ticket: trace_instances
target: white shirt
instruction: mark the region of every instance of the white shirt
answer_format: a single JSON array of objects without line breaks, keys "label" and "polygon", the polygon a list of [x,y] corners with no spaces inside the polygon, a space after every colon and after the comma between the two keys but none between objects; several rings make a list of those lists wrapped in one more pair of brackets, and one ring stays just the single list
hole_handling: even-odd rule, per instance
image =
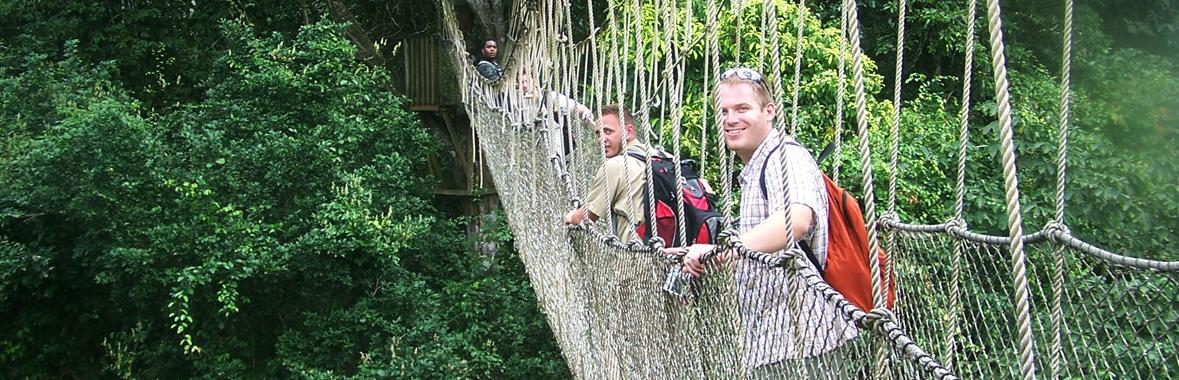
[{"label": "white shirt", "polygon": [[[792,270],[768,267],[752,260],[740,260],[735,278],[739,299],[739,311],[745,321],[748,367],[752,368],[785,360],[818,355],[832,350],[858,335],[858,328],[842,317],[834,303],[826,301],[821,292],[806,285],[804,279]],[[742,190],[739,228],[742,233],[749,231],[773,214],[784,211],[787,204],[808,206],[814,213],[811,229],[805,238],[820,264],[826,266],[828,210],[826,187],[818,167],[810,153],[789,137],[784,137],[776,130],[772,130],[750,159],[740,176]],[[793,289],[799,310],[791,310],[788,289]],[[761,179],[764,172],[766,193],[762,194]]]}]

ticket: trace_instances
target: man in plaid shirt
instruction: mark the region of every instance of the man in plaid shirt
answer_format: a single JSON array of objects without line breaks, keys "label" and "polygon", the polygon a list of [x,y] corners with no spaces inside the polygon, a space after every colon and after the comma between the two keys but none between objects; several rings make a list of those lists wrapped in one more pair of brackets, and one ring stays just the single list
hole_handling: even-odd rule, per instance
[{"label": "man in plaid shirt", "polygon": [[[741,173],[740,240],[751,250],[779,253],[798,244],[808,245],[815,261],[804,259],[809,265],[825,266],[827,249],[827,195],[825,185],[817,165],[808,151],[788,136],[784,136],[771,126],[777,110],[765,78],[752,69],[736,68],[723,72],[714,93],[725,143],[746,165]],[[800,377],[815,378],[847,378],[847,358],[842,355],[820,355],[835,350],[857,336],[858,329],[839,313],[835,305],[822,297],[820,292],[805,285],[804,279],[791,269],[773,268],[751,260],[740,260],[736,265],[735,280],[739,297],[738,304],[745,326],[746,365],[754,378]],[[695,245],[688,248],[684,260],[684,271],[696,276],[703,274],[704,265],[699,258],[713,246]],[[716,256],[722,261],[731,255],[725,253]]]}]

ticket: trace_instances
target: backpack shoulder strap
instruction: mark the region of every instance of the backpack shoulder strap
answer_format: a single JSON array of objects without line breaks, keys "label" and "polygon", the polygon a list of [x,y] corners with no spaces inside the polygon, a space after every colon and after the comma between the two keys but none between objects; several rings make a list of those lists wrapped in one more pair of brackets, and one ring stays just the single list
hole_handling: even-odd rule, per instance
[{"label": "backpack shoulder strap", "polygon": [[[646,148],[650,151],[652,160],[671,160],[672,156],[671,154],[656,146],[653,146]],[[640,160],[646,162],[647,158],[647,152],[631,149],[627,149],[627,155]]]},{"label": "backpack shoulder strap", "polygon": [[822,163],[824,161],[834,153],[834,149],[836,145],[835,141],[830,141],[826,146],[819,155],[816,160],[816,164]]},{"label": "backpack shoulder strap", "polygon": [[[803,240],[798,240],[797,242],[809,261],[815,268],[821,276],[825,276],[824,267],[820,263],[807,242]],[[759,180],[762,198],[768,200],[766,180],[766,171],[769,164],[763,164]],[[782,145],[787,145],[802,146],[793,141],[789,141],[772,148],[767,156],[767,163]]]},{"label": "backpack shoulder strap", "polygon": [[768,199],[767,193],[766,176],[766,171],[768,167],[768,160],[772,158],[775,153],[784,145],[788,145],[801,146],[794,141],[789,141],[782,144],[780,144],[769,151],[767,155],[767,162],[762,165],[759,181],[761,192],[763,199]]},{"label": "backpack shoulder strap", "polygon": [[[647,162],[647,155],[643,152],[632,150],[627,150],[627,156],[634,158],[645,163]],[[657,153],[651,155],[652,160],[660,160],[661,156]]]}]

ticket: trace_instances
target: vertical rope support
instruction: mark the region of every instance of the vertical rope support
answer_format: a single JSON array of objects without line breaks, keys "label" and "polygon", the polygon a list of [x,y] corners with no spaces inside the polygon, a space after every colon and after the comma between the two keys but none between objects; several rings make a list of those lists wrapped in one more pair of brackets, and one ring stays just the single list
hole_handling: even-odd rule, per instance
[{"label": "vertical rope support", "polygon": [[[864,85],[863,60],[860,41],[857,5],[853,0],[843,0],[843,11],[846,15],[851,44],[853,67],[853,79],[855,90],[855,100],[859,138],[860,157],[863,174],[862,178],[864,189],[864,210],[869,243],[869,256],[872,275],[872,284],[874,305],[885,305],[884,293],[882,289],[879,256],[873,253],[878,252],[880,246],[877,233],[877,226],[878,222],[875,212],[875,201],[869,139],[868,123]],[[882,354],[878,356],[878,369],[884,371],[884,360],[888,358]]]},{"label": "vertical rope support", "polygon": [[[896,47],[893,96],[893,115],[890,127],[889,140],[888,190],[885,216],[895,221],[899,219],[896,210],[896,186],[898,174],[899,134],[901,118],[902,104],[903,72],[906,10],[907,4],[906,0],[898,0]],[[890,229],[884,234],[887,251],[895,254],[886,256],[885,269],[881,274],[878,282],[874,277],[873,286],[886,286],[891,283],[891,274],[894,269],[895,255],[897,251],[895,235],[896,229]],[[880,350],[878,357],[877,378],[886,378],[889,365],[885,350]],[[882,303],[874,303],[876,308],[885,308],[887,296],[884,289],[874,290],[874,294],[883,294]],[[876,250],[871,250],[869,255],[876,256]],[[899,319],[895,322],[900,323]]]},{"label": "vertical rope support", "polygon": [[[625,99],[634,98],[626,86],[627,80],[631,77],[627,74],[631,68],[622,57],[622,55],[615,55],[614,60],[618,61],[620,66],[618,81],[618,85],[620,104],[624,104]],[[613,25],[621,25],[622,45],[621,52],[632,52],[630,42],[632,34],[627,32],[633,29],[633,20],[627,13],[627,7],[623,6],[616,6],[620,11],[621,23]],[[622,105],[628,109],[633,109],[633,106],[629,106]],[[633,99],[629,102],[633,104]]]},{"label": "vertical rope support", "polygon": [[[724,226],[728,226],[733,219],[733,210],[732,194],[733,178],[730,168],[731,154],[729,154],[723,133],[718,132],[716,137],[717,145],[717,152],[719,163],[719,173],[721,181],[721,201],[720,206],[722,211]],[[708,19],[708,29],[717,33],[711,33],[710,42],[714,47],[711,58],[713,72],[709,75],[714,80],[718,80],[720,71],[719,54],[719,27],[718,17],[714,14]],[[713,97],[715,84],[707,89],[711,101],[705,102],[713,104],[713,117],[715,121],[713,128],[720,128],[723,123],[719,109],[716,105],[714,95]],[[743,23],[740,10],[738,7],[734,13],[735,29],[737,38],[739,42]],[[740,48],[738,44],[734,59],[739,62]],[[716,0],[709,0],[710,5],[716,7]],[[740,4],[734,4],[735,8]]]},{"label": "vertical rope support", "polygon": [[[574,49],[571,12],[569,4],[565,3],[562,7],[564,21],[563,26],[563,34],[564,44],[561,50],[561,71],[573,74],[563,75],[562,90],[573,99],[577,100],[584,99],[581,95],[581,86],[574,86],[575,83],[579,84],[584,82],[573,82],[581,70],[576,64],[577,60],[574,57]],[[565,166],[571,165],[577,155],[574,148],[577,128],[562,128],[566,140],[570,149],[566,157]],[[578,114],[569,125],[580,127],[585,125]]]},{"label": "vertical rope support", "polygon": [[[967,154],[969,139],[969,115],[971,103],[971,90],[973,66],[973,53],[975,44],[976,18],[977,0],[969,0],[967,14],[967,40],[965,46],[964,70],[962,80],[963,84],[961,106],[959,114],[959,122],[960,126],[954,219],[962,228],[966,227],[964,216],[964,202],[966,187],[965,182]],[[957,340],[961,334],[961,327],[959,323],[959,318],[962,313],[961,298],[961,261],[966,249],[966,242],[961,239],[955,239],[955,247],[951,261],[951,288],[948,343],[948,347],[946,351],[946,367],[953,370]]]},{"label": "vertical rope support", "polygon": [[[720,171],[722,178],[722,194],[724,210],[724,220],[727,225],[734,220],[733,212],[734,204],[733,178],[732,171],[736,161],[735,153],[727,149],[723,133],[718,133],[719,146],[718,150],[721,162]],[[744,17],[745,10],[743,1],[735,0],[730,3],[731,11],[734,16],[735,26],[734,39],[733,62],[741,63],[744,47],[743,39],[745,26]],[[719,107],[715,107],[715,97],[714,100],[714,108],[718,110],[716,117],[718,127],[723,125],[719,111]],[[719,51],[713,61],[719,64]],[[719,25],[713,25],[710,30],[719,30]],[[715,77],[719,78],[720,69],[718,65]]]},{"label": "vertical rope support", "polygon": [[[635,75],[634,86],[633,91],[637,93],[638,97],[632,97],[631,110],[640,110],[640,116],[645,119],[645,115],[649,112],[647,98],[647,69],[644,62],[647,46],[647,41],[643,39],[643,29],[641,0],[633,0],[630,11],[635,19],[631,22],[635,27],[636,50],[633,62]],[[649,125],[643,127],[649,131]]]},{"label": "vertical rope support", "polygon": [[[597,34],[593,1],[587,1],[587,8],[589,27],[592,35],[589,38],[588,65],[587,72],[591,71],[600,72],[599,59],[600,50],[597,45]],[[591,77],[593,94],[591,103],[595,106],[595,109],[601,109],[603,103],[601,77],[600,75],[590,75]]]},{"label": "vertical rope support", "polygon": [[742,62],[744,27],[744,8],[743,1],[739,0],[735,0],[730,3],[731,11],[735,16],[734,19],[736,24],[734,36],[734,52],[733,61],[739,64]]},{"label": "vertical rope support", "polygon": [[[666,75],[670,71],[671,63],[667,54],[671,49],[671,40],[674,38],[664,38],[663,53],[659,58],[664,61],[664,66],[663,75],[659,76],[658,80],[662,82],[657,85],[659,99],[658,103],[659,109],[660,131],[658,135],[661,142],[667,127],[666,121],[669,99],[670,84]],[[664,18],[656,17],[657,22],[661,20],[663,24],[661,30],[664,34],[656,33],[655,35],[659,36],[671,34],[675,24]],[[657,14],[666,15],[669,11],[667,7],[667,3],[675,0],[661,0],[659,2]],[[654,61],[657,54],[653,54],[653,61]],[[656,67],[653,63],[652,67]]]},{"label": "vertical rope support", "polygon": [[[683,189],[685,184],[682,174],[681,160],[682,144],[682,97],[684,77],[684,62],[680,50],[689,42],[691,33],[691,19],[690,14],[685,17],[688,26],[684,28],[685,36],[681,36],[674,33],[667,38],[668,45],[665,51],[666,70],[664,77],[669,79],[669,101],[667,105],[671,110],[671,126],[673,130],[673,137],[674,151],[673,160],[676,180],[677,234],[681,239],[681,246],[687,246],[691,244],[687,240],[686,230]],[[669,25],[679,25],[680,13],[677,1],[671,0],[671,10],[667,13]],[[677,43],[671,43],[678,38],[682,39]]]},{"label": "vertical rope support", "polygon": [[[546,6],[543,15],[543,29],[539,30],[532,40],[534,41],[539,40],[544,41],[539,44],[538,51],[534,56],[534,60],[533,67],[537,69],[544,77],[537,89],[542,100],[548,97],[544,89],[551,87],[551,83],[556,82],[553,78],[556,71],[551,62],[555,50],[556,38],[538,38],[543,35],[554,35],[558,32],[556,25],[559,21],[556,16],[557,7],[552,0],[546,0]],[[551,115],[543,115],[547,117],[551,117]]]},{"label": "vertical rope support", "polygon": [[803,49],[806,13],[806,0],[799,0],[796,10],[796,31],[792,95],[790,129],[790,134],[792,137],[797,135],[797,130],[800,123],[799,117],[801,85],[801,71],[803,56]]},{"label": "vertical rope support", "polygon": [[645,53],[645,42],[643,39],[643,27],[640,4],[642,0],[629,1],[630,6],[629,11],[632,17],[628,18],[630,24],[634,31],[635,47],[634,62],[633,66],[634,73],[631,91],[640,95],[638,96],[632,96],[629,107],[632,111],[638,109],[641,96],[640,89],[643,85],[643,72],[645,69],[642,64],[642,58]]},{"label": "vertical rope support", "polygon": [[[861,49],[859,32],[858,13],[854,0],[843,0],[843,10],[847,15],[852,54],[853,70],[853,81],[855,89],[855,101],[859,138],[861,165],[863,176],[862,180],[864,188],[864,208],[867,231],[869,239],[869,252],[877,252],[880,247],[877,234],[877,220],[875,212],[875,200],[869,141],[868,122],[864,84],[863,57]],[[880,277],[879,255],[870,254],[873,286],[873,297],[875,305],[884,305],[885,301],[880,282]]]},{"label": "vertical rope support", "polygon": [[[595,68],[597,70],[606,72],[603,76],[604,86],[603,98],[608,102],[614,104],[620,104],[617,98],[614,79],[617,74],[618,66],[617,60],[618,44],[618,35],[617,23],[614,8],[608,6],[606,11],[609,39],[609,47],[608,52],[603,53],[608,55],[603,57],[604,62],[608,62],[605,66],[604,70]],[[606,211],[607,217],[605,218],[611,235],[617,236],[617,231],[615,231],[615,221],[616,217],[613,207],[608,207]],[[619,115],[622,135],[622,141],[626,141],[625,124],[625,120],[622,114]],[[615,190],[613,181],[608,181],[606,189],[606,194],[615,194]],[[605,154],[604,149],[599,148],[604,162],[608,159]]]},{"label": "vertical rope support", "polygon": [[955,206],[955,218],[960,221],[964,221],[965,178],[968,143],[968,133],[973,63],[973,53],[975,41],[976,19],[976,11],[977,5],[976,0],[969,0],[967,14],[967,40],[965,46],[964,70],[962,80],[962,101],[959,116],[960,131],[959,142]]},{"label": "vertical rope support", "polygon": [[607,77],[607,90],[614,100],[613,103],[621,105],[624,104],[624,90],[620,79],[622,67],[621,67],[619,58],[619,36],[618,19],[616,15],[615,7],[607,7],[607,21],[610,26],[610,60],[609,71]]},{"label": "vertical rope support", "polygon": [[[658,75],[651,75],[648,79],[644,89],[646,96],[643,100],[643,114],[644,119],[648,119],[651,112],[650,108],[653,104],[659,108],[659,104],[654,104],[659,97],[658,89],[659,83],[659,79]],[[644,57],[645,66],[650,68],[652,73],[658,73],[659,46],[658,41],[652,41],[649,57]],[[660,18],[656,17],[652,23],[652,36],[661,36],[665,29],[661,29]],[[656,14],[658,14],[663,11],[661,0],[653,0]],[[656,140],[649,140],[648,142],[653,144]],[[641,4],[637,4],[636,7],[641,7]],[[649,125],[650,129],[655,126]],[[642,0],[637,0],[641,3]]]},{"label": "vertical rope support", "polygon": [[988,19],[993,72],[996,83],[996,93],[1001,129],[1001,138],[1004,179],[1008,212],[1008,222],[1013,275],[1015,287],[1020,349],[1020,370],[1025,380],[1033,380],[1035,376],[1035,358],[1033,333],[1031,323],[1029,293],[1026,269],[1026,257],[1023,245],[1023,236],[1018,184],[1016,173],[1013,140],[1012,115],[1006,67],[999,0],[988,0]]},{"label": "vertical rope support", "polygon": [[1065,0],[1065,12],[1063,28],[1062,67],[1059,130],[1060,134],[1058,150],[1057,165],[1056,211],[1055,215],[1057,223],[1064,223],[1067,154],[1070,114],[1071,56],[1073,13],[1073,0]]},{"label": "vertical rope support", "polygon": [[[1060,113],[1060,132],[1057,162],[1056,221],[1059,225],[1064,226],[1067,155],[1069,124],[1070,98],[1072,29],[1073,17],[1073,0],[1065,0],[1065,11],[1063,29]],[[1055,263],[1053,277],[1053,301],[1051,313],[1052,336],[1051,379],[1060,379],[1063,362],[1063,345],[1062,338],[1064,285],[1066,265],[1065,259],[1065,245],[1057,243],[1054,254]]]},{"label": "vertical rope support", "polygon": [[[793,138],[796,135],[799,123],[799,111],[801,80],[801,66],[802,62],[806,12],[806,0],[799,0],[795,8],[796,25],[794,60],[792,83],[792,94],[789,136]],[[791,310],[801,310],[802,294],[806,290],[798,288],[798,284],[791,280],[800,274],[795,270],[791,270],[791,276],[787,277],[789,283],[786,285],[790,293],[788,300]],[[790,207],[790,193],[787,189],[785,207],[788,233],[791,237],[790,243],[787,248],[793,247],[795,240],[800,237],[793,237],[792,214]],[[774,66],[775,78],[781,78],[780,46],[775,43],[774,50],[775,62]],[[802,334],[796,334],[795,345],[796,349],[800,351],[807,345]],[[781,99],[783,93],[780,79],[775,82],[775,99]],[[794,317],[795,331],[802,331],[802,318]],[[809,370],[806,366],[800,366],[801,377],[806,378],[810,377]],[[784,171],[787,167],[784,153],[779,152],[782,156],[783,175],[789,175]],[[778,32],[775,23],[774,35],[777,36]],[[802,260],[798,256],[794,260]],[[782,133],[784,141],[786,134]],[[789,189],[788,185],[782,188]]]},{"label": "vertical rope support", "polygon": [[771,29],[771,25],[776,25],[777,20],[768,13],[776,6],[774,1],[763,2],[758,42],[758,58],[755,68],[760,72],[764,73],[767,50],[767,30],[771,30],[776,31],[776,28]]},{"label": "vertical rope support", "polygon": [[[642,63],[636,64],[649,68],[650,72],[646,77],[646,81],[642,91],[642,102],[641,107],[642,113],[642,117],[647,125],[647,129],[653,129],[654,126],[650,124],[649,119],[651,112],[651,107],[660,94],[657,94],[659,77],[654,73],[658,73],[658,54],[659,48],[658,41],[651,41],[649,57],[642,57]],[[652,23],[652,36],[661,36],[663,32],[660,28],[660,18],[655,18]],[[662,10],[662,6],[659,0],[655,0],[656,14]],[[642,0],[636,0],[635,7],[636,12],[640,12]],[[648,143],[654,144],[655,139],[649,139]],[[653,130],[652,135],[657,135]]]},{"label": "vertical rope support", "polygon": [[[632,97],[631,110],[634,114],[636,105],[640,108],[635,116],[645,121],[649,110],[645,61],[646,42],[642,37],[642,10],[641,6],[642,0],[635,0],[630,3],[630,10],[634,19],[636,46],[636,53],[634,57],[635,89],[638,93],[638,97]],[[644,193],[649,207],[647,211],[650,215],[655,215],[655,206],[653,178],[653,173],[651,167],[652,153],[649,149],[644,156],[645,166],[644,175],[647,188]],[[652,143],[652,130],[649,124],[642,127],[645,140]],[[654,237],[658,236],[656,223],[647,222],[650,229],[650,236]],[[654,240],[646,241],[649,246]],[[640,123],[645,122],[635,120]]]},{"label": "vertical rope support", "polygon": [[[705,67],[701,90],[708,91],[712,86],[712,82],[715,78],[712,73],[716,70],[717,62],[710,59],[715,55],[715,51],[718,47],[718,31],[710,27],[716,24],[718,13],[716,0],[708,0],[705,9],[705,18],[707,39],[705,43],[704,62]],[[708,137],[710,114],[717,111],[710,107],[710,101],[705,100],[701,102],[702,115],[700,119],[701,133],[699,143],[699,174],[702,178],[707,164],[709,148]]]},{"label": "vertical rope support", "polygon": [[[586,72],[601,72],[600,57],[600,48],[598,48],[598,27],[594,15],[593,1],[586,1],[586,12],[590,21],[590,37],[588,37],[588,51],[585,52],[586,66]],[[591,94],[590,103],[594,106],[594,110],[601,110],[602,103],[601,80],[601,76],[592,76],[581,83],[591,83],[593,86],[593,93]],[[598,142],[598,138],[593,137],[593,141],[594,151],[602,152]]]},{"label": "vertical rope support", "polygon": [[838,57],[838,84],[835,92],[836,100],[835,121],[833,137],[835,148],[833,155],[832,170],[833,175],[832,180],[838,184],[840,176],[843,126],[844,118],[845,99],[844,95],[846,86],[846,65],[847,43],[847,16],[845,12],[840,12],[840,31]]},{"label": "vertical rope support", "polygon": [[[784,92],[782,86],[781,74],[782,70],[781,47],[781,33],[779,29],[778,18],[778,10],[776,1],[766,1],[764,5],[763,13],[767,21],[769,35],[770,41],[768,46],[763,46],[762,49],[770,49],[771,59],[769,71],[770,77],[775,79],[771,82],[765,82],[773,84],[772,93],[774,101],[780,102],[776,106],[780,111],[781,107],[780,101],[783,97]],[[782,125],[782,117],[775,117],[773,123],[775,127]]]},{"label": "vertical rope support", "polygon": [[[764,4],[763,16],[769,19],[772,56],[772,63],[774,91],[773,95],[775,100],[782,98],[783,94],[780,77],[781,73],[780,40],[780,33],[777,22],[777,9],[775,1],[769,1]],[[789,238],[786,249],[793,247],[796,241],[791,224],[792,214],[789,206],[791,197],[789,186],[783,186],[785,198],[784,206],[786,225],[786,234]],[[783,129],[783,124],[780,117],[775,117],[772,127],[780,131],[781,143],[784,144],[788,136]],[[785,182],[786,155],[779,150],[780,159],[783,170],[783,179]]]},{"label": "vertical rope support", "polygon": [[[890,131],[889,187],[888,191],[887,214],[895,220],[899,220],[896,209],[897,185],[897,179],[899,175],[898,165],[900,128],[902,112],[902,92],[904,80],[903,66],[904,62],[904,43],[905,39],[907,4],[907,0],[898,0],[896,55],[894,78],[893,116]],[[886,270],[881,281],[885,284],[891,283],[891,277],[894,269],[895,258],[892,254],[886,257]],[[886,236],[886,245],[889,252],[896,252],[895,229],[890,229]]]}]

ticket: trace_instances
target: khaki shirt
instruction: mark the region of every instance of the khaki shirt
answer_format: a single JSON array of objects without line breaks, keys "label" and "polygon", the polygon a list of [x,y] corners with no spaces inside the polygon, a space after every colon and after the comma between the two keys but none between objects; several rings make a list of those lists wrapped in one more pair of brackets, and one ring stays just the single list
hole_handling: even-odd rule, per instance
[{"label": "khaki shirt", "polygon": [[624,242],[637,238],[635,231],[636,226],[643,221],[643,192],[645,188],[646,162],[629,156],[627,152],[638,152],[645,155],[649,147],[636,141],[629,142],[621,154],[607,159],[597,171],[589,187],[586,198],[586,208],[601,219],[609,221],[610,216],[608,209],[613,212],[614,221],[611,232]]}]

